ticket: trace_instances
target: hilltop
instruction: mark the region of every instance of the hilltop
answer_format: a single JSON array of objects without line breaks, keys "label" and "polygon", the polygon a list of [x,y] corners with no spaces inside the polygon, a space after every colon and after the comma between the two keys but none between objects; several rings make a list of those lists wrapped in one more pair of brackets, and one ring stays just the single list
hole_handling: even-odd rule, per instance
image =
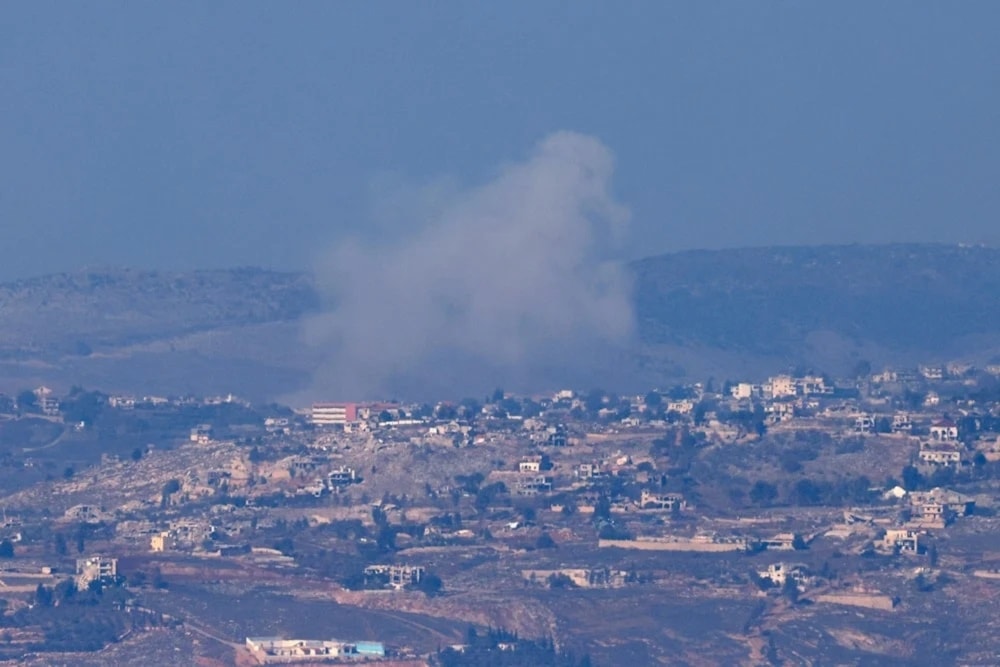
[{"label": "hilltop", "polygon": [[[637,339],[625,348],[608,352],[617,370],[609,382],[621,388],[648,386],[683,379],[754,377],[797,367],[842,374],[860,362],[904,364],[951,359],[987,360],[1000,352],[1000,249],[935,245],[842,246],[761,248],[673,253],[633,262]],[[86,270],[0,284],[0,391],[14,391],[36,382],[57,385],[83,384],[113,390],[210,393],[234,391],[250,397],[269,398],[305,388],[323,353],[303,343],[302,319],[319,310],[321,301],[311,275],[243,268],[230,270],[175,272],[124,270]]]},{"label": "hilltop", "polygon": [[138,391],[138,384],[153,392],[224,391],[233,384],[245,386],[251,395],[260,396],[267,381],[282,390],[304,379],[287,357],[287,346],[296,338],[299,319],[318,308],[318,299],[309,276],[299,273],[240,268],[227,270],[176,272],[106,269],[54,274],[0,285],[0,377],[5,378],[1,390],[37,381],[57,385],[81,384]]},{"label": "hilltop", "polygon": [[636,277],[636,307],[641,339],[649,355],[672,354],[696,366],[700,363],[722,375],[763,366],[803,366],[841,374],[858,362],[913,364],[922,361],[988,355],[1000,346],[1000,250],[983,246],[897,245],[868,246],[777,247],[676,253],[642,260],[633,265]]}]

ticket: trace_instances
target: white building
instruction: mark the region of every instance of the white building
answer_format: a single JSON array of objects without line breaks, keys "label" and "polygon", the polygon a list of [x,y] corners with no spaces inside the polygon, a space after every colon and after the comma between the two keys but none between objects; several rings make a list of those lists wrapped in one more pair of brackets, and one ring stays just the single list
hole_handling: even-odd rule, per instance
[{"label": "white building", "polygon": [[383,658],[385,654],[385,647],[380,642],[347,642],[336,640],[285,639],[277,637],[247,637],[246,642],[247,649],[260,664],[284,664],[298,662],[314,663],[318,661],[349,659]]},{"label": "white building", "polygon": [[790,565],[780,562],[771,564],[764,570],[759,570],[757,573],[759,578],[769,580],[773,585],[781,587],[785,585],[786,581],[790,578],[800,585],[805,581],[806,577],[802,567],[797,565]]},{"label": "white building", "polygon": [[945,445],[936,445],[932,443],[921,443],[921,447],[919,453],[919,459],[921,463],[934,465],[949,466],[960,466],[962,459],[962,451],[956,447]]},{"label": "white building", "polygon": [[947,419],[942,419],[932,424],[930,428],[930,436],[932,440],[937,441],[945,442],[958,440],[959,434],[959,429],[956,423]]},{"label": "white building", "polygon": [[524,473],[537,473],[541,471],[542,462],[540,457],[529,457],[519,463],[519,472]]},{"label": "white building", "polygon": [[803,395],[820,394],[829,394],[833,393],[834,388],[827,384],[824,376],[817,376],[809,375],[801,378],[797,381],[798,387]]},{"label": "white building", "polygon": [[917,553],[919,549],[919,537],[917,532],[909,529],[888,529],[883,539],[876,544],[879,548],[890,550],[897,549],[901,552],[906,553]]},{"label": "white building", "polygon": [[667,412],[675,412],[682,415],[686,415],[692,413],[694,409],[694,402],[688,399],[684,399],[680,400],[667,402]]},{"label": "white building", "polygon": [[107,558],[100,556],[94,556],[89,558],[77,559],[76,564],[76,581],[78,589],[85,589],[93,581],[99,581],[112,580],[117,577],[117,558]]},{"label": "white building", "polygon": [[358,417],[358,412],[357,405],[352,403],[317,403],[312,405],[310,415],[310,420],[313,424],[318,426],[343,425],[347,423],[356,421]]},{"label": "white building", "polygon": [[770,378],[767,385],[770,389],[770,395],[772,398],[793,397],[797,395],[798,391],[798,384],[795,379],[787,375],[781,375]]}]

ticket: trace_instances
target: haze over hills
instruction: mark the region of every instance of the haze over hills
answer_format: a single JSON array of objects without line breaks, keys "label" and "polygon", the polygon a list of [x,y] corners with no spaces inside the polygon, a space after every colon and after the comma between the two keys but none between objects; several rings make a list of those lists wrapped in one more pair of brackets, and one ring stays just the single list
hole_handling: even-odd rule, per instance
[{"label": "haze over hills", "polygon": [[[1000,352],[1000,249],[933,245],[853,246],[758,248],[669,254],[633,262],[636,335],[632,343],[585,360],[570,375],[622,390],[667,384],[681,379],[756,377],[800,366],[840,375],[860,361],[901,364],[959,359],[984,362]],[[320,367],[328,351],[304,341],[302,321],[322,311],[322,300],[309,275],[250,269],[179,273],[124,270],[83,271],[0,284],[0,391],[15,391],[37,382],[61,386],[78,384],[122,391],[176,393],[232,392],[259,399],[298,393],[313,385],[313,370]],[[462,391],[489,391],[492,378],[471,378]],[[528,390],[544,390],[555,380],[527,377]]]},{"label": "haze over hills", "polygon": [[705,353],[703,359],[720,377],[742,368],[751,373],[774,372],[782,366],[805,366],[833,373],[847,372],[860,358],[876,363],[910,364],[958,357],[983,358],[993,355],[1000,344],[1000,250],[981,246],[895,244],[804,247],[779,247],[680,253],[641,260],[633,265],[636,276],[636,306],[640,333],[645,346],[689,359],[691,350]]},{"label": "haze over hills", "polygon": [[60,386],[79,384],[113,390],[174,393],[247,390],[255,398],[290,389],[309,380],[300,370],[302,362],[289,359],[301,316],[318,308],[318,300],[310,279],[304,274],[241,268],[229,270],[162,272],[115,269],[88,270],[43,276],[0,285],[0,369],[4,391],[38,382]]}]

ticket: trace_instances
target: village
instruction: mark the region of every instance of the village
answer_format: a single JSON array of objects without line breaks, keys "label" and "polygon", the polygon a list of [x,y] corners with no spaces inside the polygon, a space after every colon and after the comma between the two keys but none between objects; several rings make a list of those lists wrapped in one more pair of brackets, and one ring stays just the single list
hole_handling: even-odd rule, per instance
[{"label": "village", "polygon": [[[296,407],[253,405],[236,397],[143,397],[74,389],[61,395],[45,387],[0,399],[5,489],[0,547],[5,655],[42,651],[55,640],[62,650],[99,650],[147,633],[199,633],[195,653],[255,663],[310,661],[436,664],[469,648],[467,628],[502,628],[526,640],[551,638],[602,665],[609,651],[650,651],[649,646],[597,646],[587,622],[573,635],[557,631],[570,596],[606,595],[609,607],[658,594],[735,604],[747,620],[718,656],[765,656],[778,628],[803,615],[850,610],[891,616],[923,613],[928,600],[963,586],[970,606],[991,598],[1000,582],[1000,551],[994,543],[1000,464],[1000,365],[951,364],[874,372],[864,363],[850,379],[802,371],[773,376],[762,382],[708,381],[623,396],[597,389],[528,397],[497,390],[487,397],[428,403],[328,402]],[[355,610],[350,623],[328,628],[314,618],[227,616],[242,598],[234,590],[251,591],[260,609],[289,598]],[[54,615],[84,603],[107,609],[108,622],[91,637],[62,637]],[[869,650],[905,657],[920,648],[887,642]],[[425,619],[423,629],[398,630],[404,616]]]}]

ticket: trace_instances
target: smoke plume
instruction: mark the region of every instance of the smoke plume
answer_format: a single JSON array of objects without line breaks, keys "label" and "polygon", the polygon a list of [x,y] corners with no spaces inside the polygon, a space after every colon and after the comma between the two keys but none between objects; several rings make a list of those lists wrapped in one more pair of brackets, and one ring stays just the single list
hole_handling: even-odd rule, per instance
[{"label": "smoke plume", "polygon": [[[324,350],[327,360],[317,371],[312,393],[335,399],[396,396],[411,397],[481,395],[496,386],[522,390],[541,389],[586,376],[604,350],[628,339],[634,324],[629,279],[611,255],[624,232],[628,213],[610,194],[614,156],[599,140],[580,134],[559,131],[538,143],[526,160],[503,167],[492,181],[467,189],[437,186],[410,192],[403,198],[413,202],[412,225],[391,235],[380,229],[378,241],[357,238],[337,244],[316,273],[328,305],[326,312],[306,323],[306,341]],[[399,197],[389,197],[399,209]]]}]

